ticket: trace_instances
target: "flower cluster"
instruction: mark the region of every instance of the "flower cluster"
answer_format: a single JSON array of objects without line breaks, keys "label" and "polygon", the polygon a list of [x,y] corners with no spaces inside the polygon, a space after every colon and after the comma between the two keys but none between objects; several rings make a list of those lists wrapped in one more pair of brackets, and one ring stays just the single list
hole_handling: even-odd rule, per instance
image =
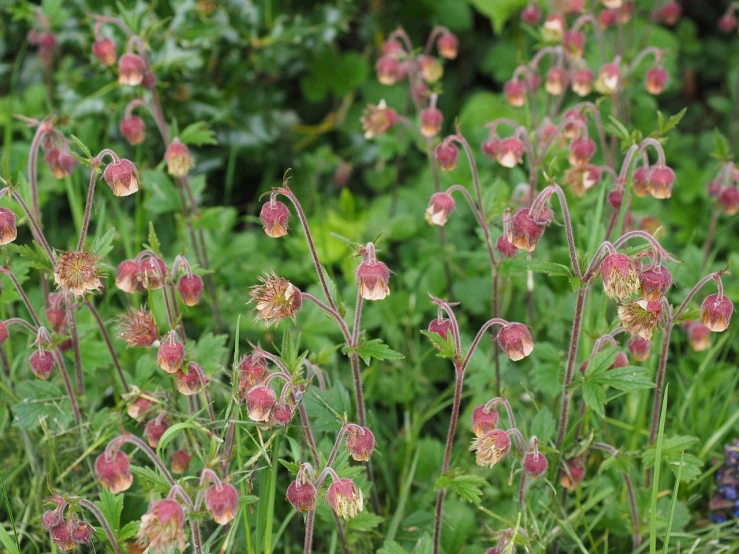
[{"label": "flower cluster", "polygon": [[92,539],[94,530],[92,526],[76,516],[69,502],[58,496],[54,496],[46,501],[56,503],[56,508],[45,512],[42,517],[42,528],[48,532],[53,543],[59,551],[69,551],[80,545],[92,546]]}]

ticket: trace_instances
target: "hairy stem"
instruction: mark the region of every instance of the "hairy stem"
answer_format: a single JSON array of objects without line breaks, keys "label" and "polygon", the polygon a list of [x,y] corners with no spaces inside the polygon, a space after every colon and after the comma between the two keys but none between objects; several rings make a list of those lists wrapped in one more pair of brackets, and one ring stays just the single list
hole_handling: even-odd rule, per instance
[{"label": "hairy stem", "polygon": [[83,220],[79,238],[76,250],[78,252],[83,252],[84,245],[88,230],[90,221],[93,201],[96,187],[97,173],[94,167],[91,169],[91,173]]},{"label": "hairy stem", "polygon": [[104,531],[110,543],[113,550],[116,554],[121,554],[121,552],[115,536],[105,516],[97,507],[94,503],[86,499],[79,499],[78,504],[86,508],[93,513]]},{"label": "hairy stem", "polygon": [[577,353],[581,332],[582,318],[587,290],[584,286],[578,289],[576,301],[575,311],[566,367],[564,383],[563,384],[561,406],[559,421],[559,427],[556,445],[559,450],[566,435],[569,412],[569,408],[571,400],[571,393],[568,389],[572,382]]},{"label": "hairy stem", "polygon": [[81,355],[79,345],[79,337],[77,329],[74,301],[71,294],[67,291],[65,298],[67,317],[67,321],[69,328],[74,358],[77,394],[81,396],[84,395],[84,377],[82,367]]}]

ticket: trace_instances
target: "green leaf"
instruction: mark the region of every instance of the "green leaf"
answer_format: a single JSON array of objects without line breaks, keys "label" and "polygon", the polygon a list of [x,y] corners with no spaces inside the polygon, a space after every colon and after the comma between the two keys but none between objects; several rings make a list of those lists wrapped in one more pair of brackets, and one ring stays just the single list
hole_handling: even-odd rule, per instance
[{"label": "green leaf", "polygon": [[595,378],[594,381],[601,384],[613,387],[623,392],[628,392],[652,388],[656,385],[648,378],[646,368],[632,366],[625,367],[609,370]]},{"label": "green leaf", "polygon": [[161,245],[155,231],[154,226],[152,221],[149,222],[148,242],[145,246],[159,256],[161,253]]},{"label": "green leaf", "polygon": [[92,253],[101,258],[104,258],[113,249],[113,245],[112,245],[116,230],[115,228],[110,228],[103,236],[99,236],[95,239],[91,248]]},{"label": "green leaf", "polygon": [[547,444],[554,435],[556,427],[556,422],[549,408],[543,407],[536,415],[531,422],[530,431],[531,434],[536,436],[541,444]]},{"label": "green leaf", "polygon": [[205,370],[208,374],[212,373],[223,366],[228,354],[228,349],[226,346],[228,339],[228,334],[216,335],[211,332],[207,332],[200,337],[191,353],[191,357],[196,360]]},{"label": "green leaf", "polygon": [[119,541],[123,542],[135,536],[139,529],[140,521],[136,520],[130,522],[125,525],[118,531],[117,536]]},{"label": "green leaf", "polygon": [[114,532],[118,531],[120,525],[121,515],[123,508],[124,496],[114,494],[107,489],[103,488],[100,495],[100,500],[95,503],[107,520]]},{"label": "green leaf", "polygon": [[198,146],[205,145],[216,145],[218,142],[215,136],[215,132],[209,128],[207,123],[200,121],[189,125],[180,133],[179,138],[182,143]]},{"label": "green leaf", "polygon": [[421,333],[430,339],[435,348],[439,350],[437,356],[444,358],[453,358],[456,354],[456,349],[452,333],[447,334],[446,339],[437,333],[424,330],[421,330]]},{"label": "green leaf", "polygon": [[610,134],[614,135],[619,138],[625,143],[629,143],[632,141],[632,137],[626,126],[613,116],[609,116],[610,123],[606,125],[606,129]]},{"label": "green leaf", "polygon": [[[2,544],[5,550],[7,550],[8,554],[21,554],[19,549],[14,540],[1,524],[0,526],[0,544]],[[405,552],[404,550],[401,552]]]},{"label": "green leaf", "polygon": [[463,474],[457,470],[453,470],[442,475],[437,479],[434,490],[452,489],[464,500],[479,505],[482,495],[481,487],[486,486],[487,480],[479,476]]},{"label": "green leaf", "polygon": [[712,154],[713,157],[723,162],[729,161],[732,157],[732,151],[729,143],[725,136],[717,129],[714,131],[714,151]]},{"label": "green leaf", "polygon": [[585,381],[582,386],[583,399],[588,407],[589,407],[601,417],[605,417],[604,408],[606,401],[605,391],[604,391],[603,387],[596,383]]},{"label": "green leaf", "polygon": [[622,472],[629,472],[631,467],[632,459],[620,453],[618,454],[604,459],[599,466],[598,471],[599,474],[608,470],[611,469]]},{"label": "green leaf", "polygon": [[358,255],[357,252],[362,246],[361,244],[341,235],[337,233],[331,232],[330,235],[346,245],[353,251],[353,255]]},{"label": "green leaf", "polygon": [[345,347],[341,350],[347,355],[352,351],[356,351],[366,365],[369,365],[372,358],[379,360],[390,360],[405,359],[404,355],[391,349],[380,339],[373,339],[364,342],[355,348]]},{"label": "green leaf", "polygon": [[406,550],[395,541],[385,541],[382,547],[377,550],[377,554],[408,554],[408,551]]},{"label": "green leaf", "polygon": [[664,134],[668,132],[677,126],[686,114],[688,108],[686,107],[676,114],[669,117],[665,123],[663,113],[658,112],[659,120],[659,130],[660,134]]},{"label": "green leaf", "polygon": [[506,22],[512,17],[521,9],[526,6],[528,0],[468,0],[478,11],[492,20],[494,30],[496,34],[500,34]]},{"label": "green leaf", "polygon": [[588,363],[585,375],[586,378],[594,377],[608,370],[609,367],[613,364],[618,353],[617,348],[609,348],[598,351]]},{"label": "green leaf", "polygon": [[30,262],[31,267],[49,272],[53,272],[53,266],[46,253],[36,242],[32,242],[33,246],[26,244],[8,244],[7,247],[23,258]]},{"label": "green leaf", "polygon": [[[700,440],[696,437],[679,435],[665,439],[662,443],[662,449],[661,456],[662,462],[666,464],[676,476],[680,472],[681,478],[684,482],[689,482],[695,479],[701,474],[701,470],[703,463],[699,458],[685,451],[696,445]],[[645,467],[654,467],[657,455],[656,447],[652,446],[643,453],[642,457]]]},{"label": "green leaf", "polygon": [[550,276],[559,276],[572,277],[573,275],[571,270],[569,267],[562,264],[549,262],[532,262],[527,265],[527,269],[528,269],[536,273],[544,273]]},{"label": "green leaf", "polygon": [[366,510],[357,514],[357,516],[348,521],[346,525],[348,529],[363,532],[368,532],[376,528],[384,521],[383,517]]},{"label": "green leaf", "polygon": [[71,135],[71,138],[84,154],[89,159],[93,157],[91,152],[87,146],[78,138],[74,135]]}]

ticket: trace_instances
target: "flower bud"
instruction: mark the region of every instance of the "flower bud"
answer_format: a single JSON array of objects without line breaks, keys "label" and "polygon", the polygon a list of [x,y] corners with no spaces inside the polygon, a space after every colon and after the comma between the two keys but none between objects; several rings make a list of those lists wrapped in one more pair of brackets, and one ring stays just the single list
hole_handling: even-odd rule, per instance
[{"label": "flower bud", "polygon": [[126,159],[120,159],[107,165],[103,173],[103,177],[109,186],[114,195],[121,197],[130,195],[138,191],[139,177],[136,167],[132,162]]},{"label": "flower bud", "polygon": [[123,137],[132,145],[137,145],[143,142],[145,135],[145,125],[142,119],[135,115],[129,115],[122,119],[119,125],[119,129]]},{"label": "flower bud", "polygon": [[733,10],[729,9],[720,19],[718,25],[719,30],[724,33],[731,33],[736,29],[737,25],[737,19],[735,15]]},{"label": "flower bud", "polygon": [[280,425],[285,426],[289,423],[292,418],[293,412],[292,407],[287,403],[279,399],[274,408],[272,416],[276,423]]},{"label": "flower bud", "polygon": [[435,225],[444,226],[447,221],[449,216],[455,209],[455,202],[450,193],[442,192],[437,192],[431,196],[428,207],[425,213],[425,220],[431,225]]},{"label": "flower bud", "polygon": [[583,97],[589,95],[592,90],[593,76],[592,70],[586,68],[574,70],[571,81],[571,88],[578,96]]},{"label": "flower bud", "polygon": [[476,462],[478,466],[492,468],[507,455],[511,446],[511,442],[510,438],[506,432],[500,429],[494,429],[477,438],[472,441],[471,450],[476,451]]},{"label": "flower bud", "polygon": [[504,91],[508,104],[514,107],[521,107],[525,105],[527,88],[525,82],[515,79],[507,81],[504,85]]},{"label": "flower bud", "polygon": [[317,493],[315,487],[310,482],[303,482],[293,481],[288,487],[286,497],[292,506],[299,512],[312,511],[316,505]]},{"label": "flower bud", "polygon": [[63,303],[64,301],[61,293],[51,293],[49,296],[49,308],[44,312],[53,330],[57,333],[63,333],[67,324],[66,317],[66,312],[63,307]]},{"label": "flower bud", "polygon": [[182,367],[185,357],[185,350],[183,344],[176,340],[167,339],[163,341],[159,347],[157,357],[156,364],[167,373],[174,374]]},{"label": "flower bud", "polygon": [[446,340],[449,334],[452,330],[452,324],[450,320],[446,319],[438,319],[438,318],[431,321],[428,327],[428,332],[437,334]]},{"label": "flower bud", "polygon": [[238,509],[239,494],[235,487],[229,483],[221,481],[220,483],[212,485],[206,490],[205,497],[205,505],[211,516],[215,522],[221,525],[225,525],[232,521],[235,517]]},{"label": "flower bud", "polygon": [[203,280],[197,275],[193,274],[191,275],[185,275],[178,281],[178,290],[184,304],[190,307],[196,306],[199,302],[203,291]]},{"label": "flower bud", "polygon": [[137,277],[139,270],[139,266],[134,260],[124,260],[118,267],[115,282],[116,286],[121,290],[127,293],[133,293],[141,290],[141,287]]},{"label": "flower bud", "polygon": [[543,25],[542,32],[545,41],[550,42],[561,42],[563,37],[566,26],[566,21],[564,16],[559,13],[555,13],[548,16],[545,20]]},{"label": "flower bud", "polygon": [[701,319],[704,325],[714,332],[723,332],[728,328],[733,311],[733,304],[729,298],[723,295],[713,294],[706,297],[701,306]]},{"label": "flower bud", "polygon": [[739,212],[739,189],[735,186],[727,186],[721,190],[721,191],[718,195],[718,205],[723,212],[728,215],[734,215]]},{"label": "flower bud", "polygon": [[529,208],[524,208],[517,211],[513,216],[507,240],[518,248],[531,252],[535,250],[536,244],[541,238],[548,223],[538,223],[532,219]]},{"label": "flower bud", "polygon": [[141,57],[137,55],[129,53],[122,54],[118,60],[119,78],[119,84],[134,86],[141,84],[144,78],[145,65]]},{"label": "flower bud", "polygon": [[96,477],[103,487],[115,494],[128,490],[134,481],[130,470],[130,464],[128,456],[120,450],[106,451],[96,458],[95,465],[95,471]]},{"label": "flower bud", "polygon": [[431,56],[425,55],[419,55],[416,59],[419,65],[421,76],[426,83],[432,84],[440,80],[443,75],[443,67],[440,62]]},{"label": "flower bud", "polygon": [[640,362],[647,361],[650,355],[651,341],[635,334],[628,342],[628,348],[631,355],[634,360]]},{"label": "flower bud", "polygon": [[610,9],[603,9],[599,14],[598,18],[598,22],[601,28],[605,30],[611,27],[616,24],[618,17],[618,12],[614,10]]},{"label": "flower bud", "polygon": [[492,161],[496,161],[501,141],[497,136],[491,136],[483,142],[482,146],[482,150],[485,155]]},{"label": "flower bud", "polygon": [[548,70],[546,78],[545,89],[548,94],[555,96],[560,96],[566,89],[568,76],[564,68],[556,66]]},{"label": "flower bud", "polygon": [[396,56],[392,55],[384,55],[379,58],[375,64],[375,68],[378,81],[384,85],[392,85],[399,81],[401,73],[400,63]]},{"label": "flower bud", "polygon": [[501,235],[497,240],[496,245],[496,249],[502,257],[507,258],[512,258],[516,256],[518,251],[518,248],[508,240],[505,236]]},{"label": "flower bud", "polygon": [[55,366],[55,362],[52,353],[44,349],[40,349],[33,352],[30,357],[29,362],[32,371],[35,376],[44,381],[48,379]]},{"label": "flower bud", "polygon": [[654,198],[661,199],[670,198],[672,189],[675,181],[675,174],[672,169],[664,165],[655,165],[649,173],[648,184],[648,190]]},{"label": "flower bud", "polygon": [[164,413],[163,413],[146,423],[144,430],[144,435],[149,445],[153,448],[157,447],[161,438],[169,427],[168,420],[168,416]]},{"label": "flower bud", "polygon": [[580,457],[566,460],[563,468],[560,473],[560,484],[567,490],[571,491],[576,489],[582,481],[586,472],[585,468]]},{"label": "flower bud", "polygon": [[685,324],[685,329],[688,335],[690,347],[693,351],[700,352],[706,350],[711,346],[710,329],[699,321],[690,321]]},{"label": "flower bud", "polygon": [[395,39],[388,39],[383,44],[383,54],[387,55],[391,55],[397,57],[401,56],[404,52],[403,46],[401,42]]},{"label": "flower bud", "polygon": [[260,216],[265,233],[272,238],[278,238],[286,235],[288,231],[288,224],[290,217],[290,212],[288,208],[284,203],[275,200],[271,200],[262,206]]},{"label": "flower bud", "polygon": [[69,526],[71,539],[77,544],[84,544],[88,546],[92,545],[92,538],[94,531],[91,525],[84,521],[80,521],[74,517],[71,517],[68,524]]},{"label": "flower bud", "polygon": [[653,14],[653,18],[658,21],[660,21],[666,25],[671,27],[675,25],[680,18],[682,13],[682,9],[679,3],[673,0],[669,0],[669,1],[656,9]]},{"label": "flower bud", "polygon": [[669,271],[663,265],[640,270],[639,275],[639,279],[642,296],[647,300],[658,300],[666,294],[672,284],[672,277]]},{"label": "flower bud", "polygon": [[473,433],[478,437],[481,437],[496,428],[499,417],[497,411],[493,408],[486,409],[484,404],[473,409],[471,420],[472,421],[471,425]]},{"label": "flower bud", "polygon": [[600,272],[603,278],[604,291],[609,298],[615,299],[621,301],[629,299],[639,288],[640,283],[636,268],[632,260],[627,255],[615,253],[607,255],[602,261],[600,267]]},{"label": "flower bud", "polygon": [[267,372],[267,366],[263,358],[256,355],[253,354],[243,357],[239,364],[239,390],[242,395],[249,389],[262,381]]},{"label": "flower bud", "polygon": [[46,153],[45,160],[55,178],[60,179],[64,178],[70,175],[77,163],[77,160],[66,151],[56,148],[52,148]]},{"label": "flower bud", "polygon": [[566,51],[568,51],[573,57],[578,58],[583,56],[586,39],[585,35],[583,32],[575,30],[565,31],[563,38],[563,45]]},{"label": "flower bud", "polygon": [[63,552],[71,550],[75,548],[76,544],[72,538],[71,533],[71,528],[68,522],[62,520],[62,522],[49,530],[50,537],[58,550]]},{"label": "flower bud", "polygon": [[367,428],[356,425],[349,425],[347,428],[346,449],[355,461],[366,462],[368,461],[376,444],[375,438],[372,432]]},{"label": "flower bud", "polygon": [[345,519],[350,519],[356,517],[358,513],[363,510],[363,500],[362,491],[358,488],[354,482],[348,479],[342,479],[333,482],[329,487],[326,493],[326,498],[334,512],[341,517]]},{"label": "flower bud", "polygon": [[597,78],[594,84],[595,89],[600,93],[604,95],[611,95],[615,93],[619,87],[621,78],[621,71],[617,62],[610,62],[603,65],[600,70]]},{"label": "flower bud", "polygon": [[5,208],[0,208],[0,246],[8,244],[16,240],[17,236],[16,217],[14,212]]},{"label": "flower bud", "polygon": [[148,551],[154,553],[161,553],[185,550],[185,538],[184,533],[185,515],[183,509],[175,500],[164,499],[151,504],[147,513],[142,516],[139,530],[137,534],[137,542],[143,546]]},{"label": "flower bud", "polygon": [[629,365],[629,361],[627,355],[622,351],[618,351],[614,360],[614,361],[608,369],[615,369],[625,367]]},{"label": "flower bud", "polygon": [[443,31],[435,42],[440,56],[443,58],[452,60],[456,58],[458,54],[458,40],[455,34],[448,31]]},{"label": "flower bud", "polygon": [[631,333],[646,339],[651,339],[652,333],[658,322],[662,311],[662,307],[660,301],[650,301],[641,299],[624,304],[618,308],[618,315],[622,325]]},{"label": "flower bud", "polygon": [[41,523],[42,521],[42,526],[45,531],[48,531],[64,522],[64,518],[63,514],[60,510],[61,506],[60,506],[55,509],[46,511],[42,516]]},{"label": "flower bud", "polygon": [[143,259],[139,264],[139,270],[137,276],[138,280],[144,285],[144,289],[148,286],[151,290],[157,290],[162,288],[167,271],[167,267],[163,260],[155,256],[150,256]]},{"label": "flower bud", "polygon": [[619,190],[614,190],[609,193],[607,197],[608,203],[614,210],[620,210],[623,200],[623,191]]},{"label": "flower bud", "polygon": [[524,145],[522,141],[516,137],[508,137],[499,142],[496,154],[496,159],[503,167],[512,168],[521,163],[522,161],[524,150]]},{"label": "flower bud", "polygon": [[174,452],[172,456],[170,467],[172,472],[176,474],[181,474],[185,473],[188,469],[192,458],[187,451],[181,449]]},{"label": "flower bud", "polygon": [[107,66],[111,66],[115,64],[117,60],[117,54],[115,44],[111,39],[103,38],[97,38],[92,45],[92,53],[100,62]]},{"label": "flower bud", "polygon": [[175,373],[175,377],[178,391],[183,395],[190,396],[197,394],[203,389],[206,383],[206,379],[201,366],[194,362],[190,362],[187,366],[187,374],[181,369]]},{"label": "flower bud", "polygon": [[458,160],[458,149],[456,145],[451,142],[444,141],[437,146],[435,150],[435,156],[439,166],[442,171],[450,171],[456,168]]},{"label": "flower bud", "polygon": [[651,168],[645,167],[641,167],[633,172],[633,177],[634,193],[640,197],[646,197],[649,192],[649,185]]},{"label": "flower bud", "polygon": [[565,123],[563,130],[563,135],[570,140],[580,136],[587,121],[586,115],[582,111],[575,109],[567,110],[562,118],[562,122]]},{"label": "flower bud", "polygon": [[572,140],[570,146],[568,160],[571,165],[576,166],[587,164],[595,153],[596,149],[596,145],[594,141],[587,137],[577,137]]},{"label": "flower bud", "polygon": [[246,394],[247,409],[248,417],[255,422],[269,422],[276,402],[276,393],[267,385],[258,384],[249,389]]},{"label": "flower bud", "polygon": [[138,422],[142,422],[148,413],[155,404],[155,402],[143,396],[139,396],[127,406],[127,412],[129,416]]},{"label": "flower bud", "polygon": [[164,159],[167,165],[168,173],[175,177],[185,177],[194,166],[195,164],[187,146],[176,137],[169,145],[165,152]]},{"label": "flower bud", "polygon": [[365,110],[360,120],[364,131],[364,135],[367,140],[371,139],[378,135],[383,134],[391,129],[398,120],[398,116],[394,109],[388,108],[384,100],[377,105],[369,105]]},{"label": "flower bud", "polygon": [[538,451],[530,452],[525,455],[523,462],[523,470],[527,476],[537,478],[545,474],[548,468],[548,463],[546,457]]},{"label": "flower bud", "polygon": [[533,351],[534,345],[531,335],[527,327],[520,323],[511,323],[504,326],[498,334],[497,339],[500,346],[509,360],[514,361],[518,361],[526,357]]},{"label": "flower bud", "polygon": [[529,25],[533,26],[539,23],[541,19],[542,13],[540,8],[535,4],[530,3],[523,9],[521,13],[521,17],[522,21]]},{"label": "flower bud", "polygon": [[428,138],[434,137],[440,132],[443,120],[443,115],[441,111],[433,107],[427,107],[421,113],[421,134]]},{"label": "flower bud", "polygon": [[653,67],[646,72],[645,83],[645,87],[648,93],[654,95],[658,95],[662,93],[668,80],[668,72],[662,67]]},{"label": "flower bud", "polygon": [[151,346],[158,338],[157,330],[151,313],[145,310],[132,308],[127,313],[120,315],[118,319],[117,336],[120,339],[126,341],[128,347],[135,347],[146,348]]},{"label": "flower bud", "polygon": [[388,285],[390,272],[388,268],[384,263],[376,261],[372,262],[365,261],[360,264],[356,272],[356,277],[359,293],[366,300],[381,300],[390,294],[389,283]]}]

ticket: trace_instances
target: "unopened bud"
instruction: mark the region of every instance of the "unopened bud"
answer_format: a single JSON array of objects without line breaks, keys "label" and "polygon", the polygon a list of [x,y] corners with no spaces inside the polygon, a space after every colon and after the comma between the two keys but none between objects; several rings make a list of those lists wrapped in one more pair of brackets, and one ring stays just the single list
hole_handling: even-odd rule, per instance
[{"label": "unopened bud", "polygon": [[248,417],[256,422],[269,422],[276,402],[276,397],[275,393],[269,386],[260,384],[254,386],[247,391],[246,395],[247,409]]},{"label": "unopened bud", "polygon": [[527,24],[533,26],[539,23],[541,19],[542,13],[540,8],[537,5],[529,3],[522,11],[521,14],[521,19]]},{"label": "unopened bud", "polygon": [[114,495],[129,489],[134,481],[130,469],[130,464],[128,456],[120,451],[116,450],[111,452],[107,451],[96,458],[95,465],[95,470],[96,476],[105,489],[110,490]]},{"label": "unopened bud", "polygon": [[175,177],[185,177],[194,166],[195,164],[187,146],[176,137],[169,145],[165,152],[164,159],[167,165],[168,173]]},{"label": "unopened bud", "polygon": [[131,145],[137,145],[143,142],[145,135],[145,125],[142,119],[135,115],[130,115],[123,118],[120,123],[119,128],[122,135]]},{"label": "unopened bud", "polygon": [[267,366],[263,357],[252,354],[244,357],[239,364],[239,390],[242,395],[250,388],[261,382],[267,373]]},{"label": "unopened bud", "polygon": [[546,76],[545,89],[549,95],[558,96],[563,94],[566,89],[568,77],[565,69],[561,67],[556,66],[549,69]]},{"label": "unopened bud", "polygon": [[17,236],[16,217],[15,213],[8,209],[4,208],[0,208],[0,245],[6,245],[16,240]]},{"label": "unopened bud", "polygon": [[545,474],[548,468],[548,463],[546,457],[538,451],[532,452],[526,454],[523,461],[523,469],[527,476],[536,478]]},{"label": "unopened bud", "polygon": [[130,195],[138,191],[139,177],[136,167],[132,162],[126,159],[120,159],[116,162],[112,162],[107,165],[103,173],[103,177],[109,186],[115,196],[121,197]]},{"label": "unopened bud", "polygon": [[739,212],[739,188],[730,185],[722,189],[718,196],[718,205],[723,212],[728,215],[734,215]]},{"label": "unopened bud", "polygon": [[437,146],[435,150],[435,157],[441,170],[446,171],[450,171],[456,168],[457,165],[459,152],[457,146],[450,142],[444,141]]},{"label": "unopened bud", "polygon": [[644,338],[638,335],[634,335],[628,342],[628,349],[633,359],[640,362],[647,361],[650,355],[651,344],[650,340]]},{"label": "unopened bud", "polygon": [[204,285],[202,279],[197,275],[193,274],[182,276],[178,283],[178,290],[184,304],[190,307],[196,306],[199,302],[202,294]]},{"label": "unopened bud", "polygon": [[729,298],[723,295],[713,294],[706,297],[701,306],[701,319],[704,325],[714,332],[723,332],[728,328],[733,311],[733,304]]},{"label": "unopened bud", "polygon": [[62,179],[70,175],[77,163],[77,160],[66,151],[58,148],[52,148],[46,153],[45,160],[53,175],[57,179]]},{"label": "unopened bud", "polygon": [[263,205],[260,214],[260,218],[265,232],[269,237],[278,238],[286,235],[288,231],[288,224],[290,217],[290,212],[288,208],[284,203],[275,200],[271,200]]},{"label": "unopened bud", "polygon": [[30,357],[29,362],[32,371],[35,376],[42,380],[47,380],[55,366],[55,362],[52,353],[44,349],[40,349],[33,352]]},{"label": "unopened bud", "polygon": [[648,300],[658,300],[666,294],[672,284],[672,277],[669,271],[664,266],[657,266],[644,269],[639,272],[639,277],[641,292],[643,297]]},{"label": "unopened bud", "polygon": [[427,107],[421,113],[421,134],[428,138],[434,137],[440,132],[443,120],[443,115],[441,111],[433,107]]},{"label": "unopened bud", "polygon": [[225,482],[212,485],[206,490],[205,497],[205,505],[214,521],[220,525],[225,525],[232,521],[235,517],[238,509],[239,495],[235,487],[229,483]]},{"label": "unopened bud", "polygon": [[124,260],[118,267],[115,282],[116,286],[121,290],[127,293],[133,293],[141,290],[141,287],[137,277],[139,270],[139,266],[134,260]]},{"label": "unopened bud", "polygon": [[667,166],[663,165],[655,165],[649,173],[648,186],[648,190],[654,198],[661,199],[666,199],[671,197],[671,193],[675,180],[675,174],[673,170]]},{"label": "unopened bud", "polygon": [[155,418],[149,421],[145,426],[144,431],[144,435],[149,445],[153,448],[157,448],[160,439],[169,427],[167,414],[161,414]]},{"label": "unopened bud", "polygon": [[100,62],[107,66],[111,66],[115,64],[117,59],[117,54],[115,44],[111,39],[103,38],[97,38],[92,45],[92,53]]},{"label": "unopened bud", "polygon": [[496,242],[496,249],[502,257],[507,258],[512,258],[516,256],[518,251],[518,248],[508,240],[505,236],[501,235]]},{"label": "unopened bud", "polygon": [[356,425],[351,425],[347,427],[346,449],[355,461],[368,461],[376,444],[375,438],[372,432],[367,428]]},{"label": "unopened bud", "polygon": [[478,437],[482,436],[496,428],[499,417],[497,411],[493,408],[486,409],[485,405],[474,408],[471,418],[471,424],[473,433]]}]

